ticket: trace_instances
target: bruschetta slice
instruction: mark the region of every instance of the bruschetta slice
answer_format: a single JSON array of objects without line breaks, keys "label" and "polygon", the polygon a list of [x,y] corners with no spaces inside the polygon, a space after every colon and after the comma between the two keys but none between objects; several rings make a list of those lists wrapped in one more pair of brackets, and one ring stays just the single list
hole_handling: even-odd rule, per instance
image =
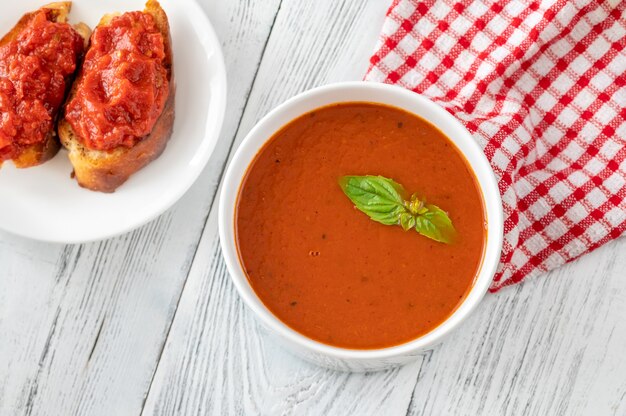
[{"label": "bruschetta slice", "polygon": [[86,54],[83,66],[71,90],[63,118],[59,123],[58,129],[62,144],[68,149],[75,177],[80,185],[91,190],[109,193],[113,192],[133,174],[158,157],[164,150],[172,132],[174,117],[174,102],[175,92],[172,49],[167,15],[156,0],[148,0],[145,10],[105,16],[93,31],[89,48]]},{"label": "bruschetta slice", "polygon": [[67,95],[90,34],[89,28],[83,24],[73,27],[66,22],[71,6],[71,2],[58,2],[46,5],[35,11],[25,14],[8,34],[0,40],[0,166],[4,161],[11,160],[19,169],[38,165],[50,159],[56,154],[60,147],[55,128],[58,113]]}]

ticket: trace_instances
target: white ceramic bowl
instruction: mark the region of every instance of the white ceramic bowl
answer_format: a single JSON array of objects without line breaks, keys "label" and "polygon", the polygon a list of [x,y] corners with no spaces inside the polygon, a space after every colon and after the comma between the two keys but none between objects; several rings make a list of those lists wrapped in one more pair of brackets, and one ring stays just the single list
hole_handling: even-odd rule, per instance
[{"label": "white ceramic bowl", "polygon": [[[219,230],[223,254],[234,284],[243,300],[262,324],[289,350],[314,363],[337,370],[364,371],[382,369],[406,363],[429,350],[466,319],[479,303],[490,285],[500,259],[503,231],[503,218],[502,205],[496,179],[484,154],[472,136],[457,119],[433,102],[413,92],[391,85],[363,82],[348,82],[324,86],[307,91],[289,100],[266,115],[249,133],[236,152],[227,170],[221,192],[219,210]],[[310,339],[287,326],[269,311],[251,288],[238,256],[235,232],[235,207],[241,183],[250,164],[263,145],[282,127],[302,114],[330,104],[359,101],[385,104],[403,109],[422,117],[438,127],[461,151],[471,166],[479,183],[485,203],[487,225],[487,241],[483,261],[473,286],[465,300],[449,318],[430,332],[410,342],[393,347],[373,350],[354,350],[330,346]]]}]

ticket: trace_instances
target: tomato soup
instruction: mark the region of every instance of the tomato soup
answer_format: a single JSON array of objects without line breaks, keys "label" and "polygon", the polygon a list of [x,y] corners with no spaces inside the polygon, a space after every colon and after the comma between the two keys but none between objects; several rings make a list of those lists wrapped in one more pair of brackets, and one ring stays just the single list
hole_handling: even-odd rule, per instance
[{"label": "tomato soup", "polygon": [[[291,328],[310,338],[333,346],[355,349],[375,349],[399,345],[428,333],[451,315],[469,292],[479,271],[486,239],[486,227],[482,196],[473,173],[459,151],[445,135],[430,123],[403,110],[378,104],[355,102],[323,107],[293,120],[270,139],[251,164],[239,192],[235,227],[240,260],[254,291],[272,313]],[[379,224],[357,209],[337,183],[345,175],[380,175],[402,184],[409,194],[416,193],[447,212],[458,233],[453,244],[440,243],[399,226]]]}]

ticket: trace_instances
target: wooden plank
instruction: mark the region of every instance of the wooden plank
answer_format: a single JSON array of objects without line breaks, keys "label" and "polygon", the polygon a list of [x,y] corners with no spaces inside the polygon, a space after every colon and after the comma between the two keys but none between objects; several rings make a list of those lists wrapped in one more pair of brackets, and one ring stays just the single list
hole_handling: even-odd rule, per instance
[{"label": "wooden plank", "polygon": [[626,415],[626,361],[624,357],[626,332],[626,239],[622,239],[548,275],[487,297],[469,322],[435,351],[424,366],[413,394],[409,415]]},{"label": "wooden plank", "polygon": [[80,246],[67,246],[42,244],[3,234],[0,239],[0,415],[123,415],[140,413],[172,320],[232,142],[259,63],[262,50],[278,6],[278,2],[253,2],[213,2],[207,10],[223,43],[229,75],[229,107],[222,137],[208,166],[198,182],[174,208],[140,230],[105,242]]},{"label": "wooden plank", "polygon": [[[217,209],[214,205],[208,222],[144,410],[143,414],[192,414],[215,415],[238,414],[287,415],[406,414],[412,389],[415,383],[420,363],[385,372],[366,374],[337,373],[310,365],[292,357],[274,344],[256,324],[237,296],[231,284],[221,256],[217,234]],[[358,79],[362,77],[374,46],[387,4],[363,0],[305,2],[284,0],[282,4],[236,140],[238,144],[257,120],[277,104],[303,90],[332,81]]]}]

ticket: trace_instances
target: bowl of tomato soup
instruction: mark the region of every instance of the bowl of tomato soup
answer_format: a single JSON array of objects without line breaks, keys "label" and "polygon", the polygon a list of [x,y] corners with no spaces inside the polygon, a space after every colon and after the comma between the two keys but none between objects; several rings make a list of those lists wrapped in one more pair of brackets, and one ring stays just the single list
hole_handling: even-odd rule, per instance
[{"label": "bowl of tomato soup", "polygon": [[406,363],[433,347],[463,321],[479,303],[488,288],[499,262],[503,231],[502,206],[495,176],[478,144],[458,120],[430,100],[400,87],[366,82],[348,82],[316,88],[292,98],[269,113],[248,133],[229,165],[221,191],[219,213],[220,239],[225,261],[237,291],[262,325],[293,353],[322,366],[349,371],[377,370]]}]

